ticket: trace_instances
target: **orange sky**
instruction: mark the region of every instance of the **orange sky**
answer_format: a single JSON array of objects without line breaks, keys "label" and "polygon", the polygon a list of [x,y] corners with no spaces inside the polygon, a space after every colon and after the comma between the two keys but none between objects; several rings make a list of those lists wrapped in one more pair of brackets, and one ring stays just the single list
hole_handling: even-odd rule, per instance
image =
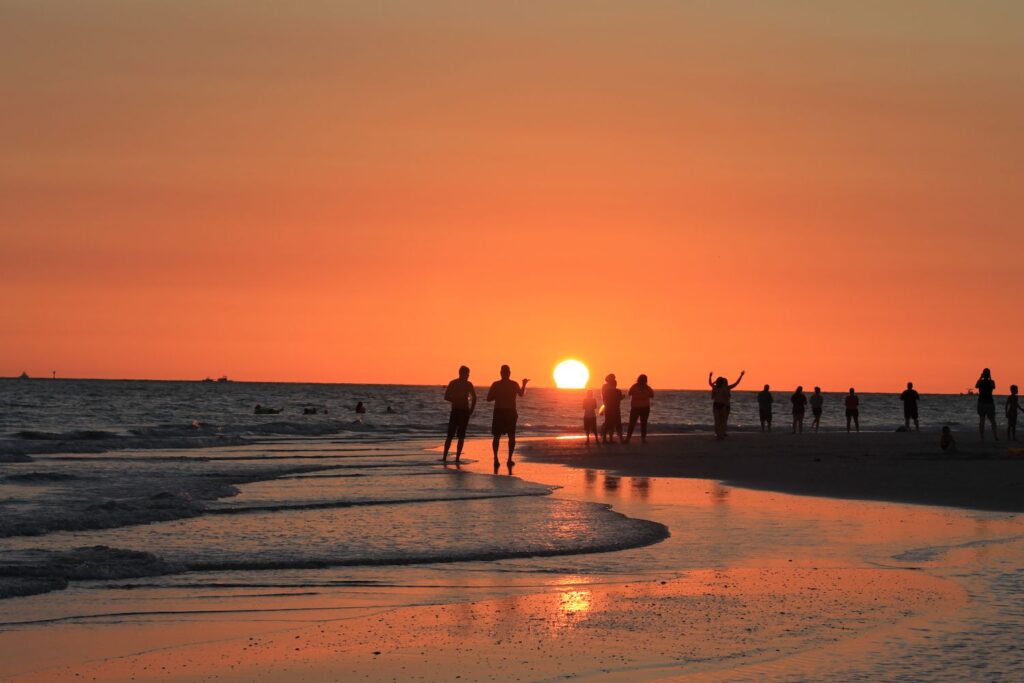
[{"label": "orange sky", "polygon": [[820,384],[827,389],[892,390],[912,378],[923,391],[961,391],[989,364],[1001,386],[1024,381],[1020,304],[1024,163],[1024,8],[1017,2],[598,2],[505,3],[404,1],[271,3],[14,1],[0,7],[0,296],[0,375],[58,373],[64,376],[182,378],[227,374],[237,379],[444,383],[464,361],[484,383],[503,361],[545,386],[559,357],[579,356],[598,374],[648,372],[655,387],[700,387],[709,369],[733,376],[745,366],[750,384]]}]

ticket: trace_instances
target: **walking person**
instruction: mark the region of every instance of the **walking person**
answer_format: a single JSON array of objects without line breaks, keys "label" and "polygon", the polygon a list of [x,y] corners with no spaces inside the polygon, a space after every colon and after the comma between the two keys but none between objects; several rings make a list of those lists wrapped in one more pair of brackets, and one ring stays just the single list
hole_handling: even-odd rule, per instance
[{"label": "walking person", "polygon": [[857,433],[859,430],[859,398],[856,394],[854,388],[851,387],[848,394],[844,400],[846,414],[847,432],[851,432],[851,421],[855,424]]},{"label": "walking person", "polygon": [[803,424],[806,408],[808,401],[806,396],[803,392],[803,387],[799,385],[791,397],[793,420],[793,433],[802,433],[803,429]]},{"label": "walking person", "polygon": [[814,432],[817,433],[820,425],[820,421],[823,411],[823,406],[824,398],[820,387],[816,386],[812,395],[809,400],[812,411],[813,420],[812,421],[812,427]]},{"label": "walking person", "polygon": [[529,379],[524,379],[521,385],[510,378],[511,371],[508,365],[501,365],[500,374],[501,379],[492,383],[485,400],[495,403],[492,420],[492,445],[495,472],[500,466],[498,454],[502,434],[508,436],[508,455],[507,464],[510,469],[514,464],[513,457],[516,440],[515,436],[518,416],[516,402],[518,397],[523,397]]},{"label": "walking person", "polygon": [[590,435],[593,433],[596,444],[600,444],[600,439],[597,424],[596,412],[598,407],[596,398],[592,389],[588,389],[583,400],[584,417],[583,422],[586,439],[586,445],[590,445]]},{"label": "walking person", "polygon": [[474,386],[469,381],[470,369],[464,365],[459,368],[459,376],[448,384],[443,399],[451,404],[451,409],[442,461],[446,464],[453,439],[457,437],[457,443],[455,463],[459,465],[467,429],[470,418],[476,407],[477,397]]},{"label": "walking person", "polygon": [[989,368],[984,368],[980,377],[975,386],[978,391],[978,399],[977,408],[979,416],[979,428],[981,439],[984,442],[985,424],[986,417],[991,423],[994,441],[998,441],[998,437],[995,416],[995,404],[993,395],[996,385],[991,376],[991,372]]},{"label": "walking person", "polygon": [[602,437],[603,443],[614,443],[613,434],[617,434],[621,443],[623,436],[621,413],[621,402],[624,396],[623,392],[618,389],[617,380],[613,373],[606,376],[606,381],[601,390],[604,407],[604,419],[602,427]]},{"label": "walking person", "polygon": [[729,384],[727,378],[721,376],[712,381],[713,372],[709,372],[708,383],[712,390],[713,413],[716,439],[721,440],[727,437],[728,420],[731,410],[731,391],[739,385],[745,375],[745,370],[742,370],[735,384]]},{"label": "walking person", "polygon": [[909,432],[910,421],[913,420],[915,427],[915,431],[919,431],[918,404],[920,397],[919,393],[913,388],[913,382],[908,382],[906,390],[902,393],[900,397],[903,402],[904,410],[905,428]]},{"label": "walking person", "polygon": [[654,393],[652,389],[648,384],[648,378],[646,374],[640,374],[636,382],[627,392],[630,398],[630,411],[629,420],[625,443],[629,443],[635,428],[638,418],[640,422],[641,443],[646,444],[648,421]]},{"label": "walking person", "polygon": [[1024,411],[1020,406],[1017,385],[1011,385],[1010,390],[1010,394],[1006,399],[1004,405],[1004,411],[1007,421],[1007,440],[1016,441],[1016,425],[1018,412]]},{"label": "walking person", "polygon": [[769,384],[765,384],[763,390],[757,394],[760,424],[762,433],[766,431],[771,432],[772,428],[772,411],[773,397],[771,393]]}]

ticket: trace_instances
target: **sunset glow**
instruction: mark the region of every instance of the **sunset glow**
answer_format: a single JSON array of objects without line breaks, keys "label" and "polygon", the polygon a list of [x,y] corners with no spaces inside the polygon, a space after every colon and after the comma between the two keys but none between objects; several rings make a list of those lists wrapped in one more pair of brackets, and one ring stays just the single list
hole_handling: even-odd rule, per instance
[{"label": "sunset glow", "polygon": [[566,389],[578,389],[585,388],[589,379],[589,370],[581,361],[571,359],[563,361],[556,366],[553,373],[553,377],[557,388]]}]

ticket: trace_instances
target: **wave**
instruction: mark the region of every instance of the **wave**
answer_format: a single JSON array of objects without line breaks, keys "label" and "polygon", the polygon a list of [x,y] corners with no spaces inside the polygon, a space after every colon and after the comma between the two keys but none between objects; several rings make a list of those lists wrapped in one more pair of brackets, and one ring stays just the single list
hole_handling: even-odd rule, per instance
[{"label": "wave", "polygon": [[36,594],[63,589],[73,580],[122,579],[157,576],[177,572],[181,569],[148,552],[112,548],[105,546],[93,546],[61,551],[31,549],[16,551],[5,551],[0,562],[0,598],[5,598]]}]

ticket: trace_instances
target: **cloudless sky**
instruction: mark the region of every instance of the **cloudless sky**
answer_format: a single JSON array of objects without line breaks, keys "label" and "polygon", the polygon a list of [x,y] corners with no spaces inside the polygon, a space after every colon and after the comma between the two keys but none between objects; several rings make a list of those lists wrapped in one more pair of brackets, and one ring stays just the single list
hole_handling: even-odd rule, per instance
[{"label": "cloudless sky", "polygon": [[1021,291],[1024,205],[1024,4],[1013,2],[554,1],[550,2],[285,2],[0,0],[0,373],[62,376],[292,380],[442,384],[465,362],[482,384],[502,363],[546,386],[555,361],[572,355],[588,363],[595,375],[648,373],[655,387],[702,387],[709,369],[732,377],[746,367],[749,385],[821,385],[827,389],[897,390],[910,378],[924,391],[960,391],[989,365],[1001,387],[1023,382]]}]

